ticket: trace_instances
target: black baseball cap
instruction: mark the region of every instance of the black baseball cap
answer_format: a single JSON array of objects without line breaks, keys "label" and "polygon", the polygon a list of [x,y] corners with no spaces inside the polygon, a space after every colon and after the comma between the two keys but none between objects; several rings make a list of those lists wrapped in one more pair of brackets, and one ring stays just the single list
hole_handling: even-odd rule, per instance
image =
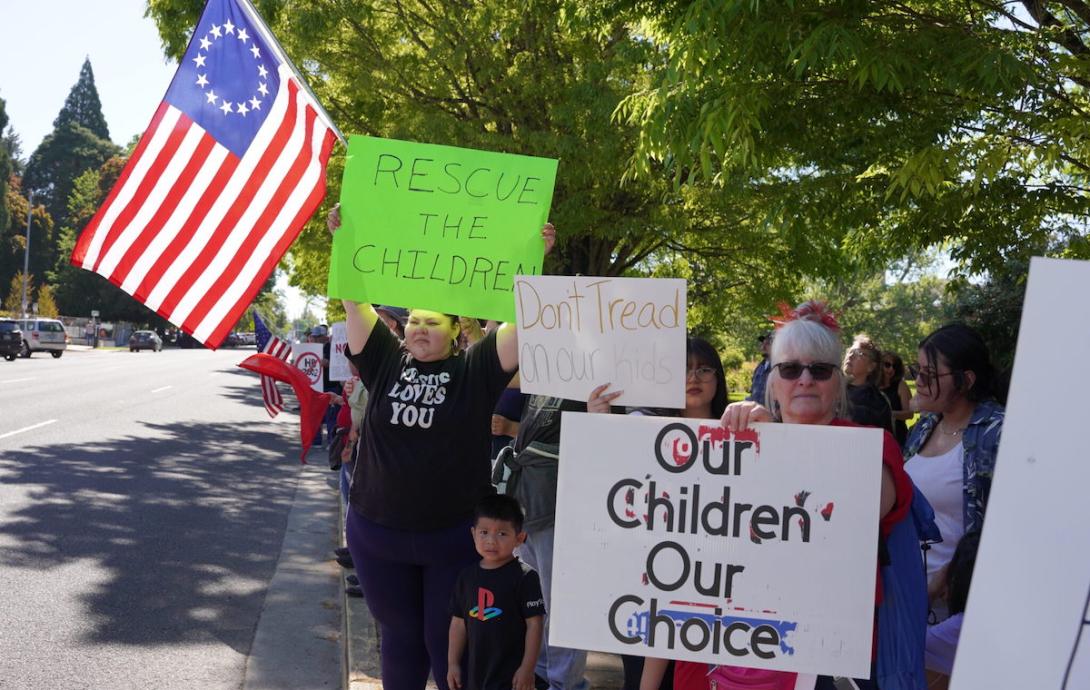
[{"label": "black baseball cap", "polygon": [[376,312],[381,312],[390,316],[403,326],[406,324],[409,314],[408,310],[404,308],[384,305],[376,305],[375,308]]}]

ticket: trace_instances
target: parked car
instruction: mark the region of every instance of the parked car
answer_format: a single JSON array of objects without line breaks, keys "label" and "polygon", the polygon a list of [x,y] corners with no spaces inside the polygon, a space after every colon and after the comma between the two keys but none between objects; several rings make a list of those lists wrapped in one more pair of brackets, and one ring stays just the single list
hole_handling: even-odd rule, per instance
[{"label": "parked car", "polygon": [[243,344],[238,332],[232,332],[227,335],[222,344],[221,347],[228,348],[234,348],[239,347]]},{"label": "parked car", "polygon": [[176,341],[176,345],[181,348],[191,349],[192,348],[202,348],[205,346],[189,334],[184,332],[179,332]]},{"label": "parked car", "polygon": [[251,332],[240,332],[238,333],[240,344],[243,346],[252,346],[256,345],[256,338],[255,333]]},{"label": "parked car", "polygon": [[66,349],[68,341],[68,336],[63,325],[58,319],[27,319],[20,322],[22,333],[23,346],[22,357],[30,357],[33,352],[48,352],[55,358],[60,358]]},{"label": "parked car", "polygon": [[153,331],[147,330],[140,330],[135,332],[129,337],[128,345],[131,352],[136,352],[145,349],[151,349],[155,352],[161,351],[163,344],[161,337]]},{"label": "parked car", "polygon": [[0,322],[0,355],[9,361],[13,361],[22,352],[23,342],[22,332],[18,322],[10,319],[2,319]]}]

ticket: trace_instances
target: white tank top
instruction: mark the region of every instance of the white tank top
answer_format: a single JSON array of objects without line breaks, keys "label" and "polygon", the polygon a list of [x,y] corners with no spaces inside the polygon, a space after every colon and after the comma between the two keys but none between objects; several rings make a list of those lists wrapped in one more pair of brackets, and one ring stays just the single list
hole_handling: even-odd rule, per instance
[{"label": "white tank top", "polygon": [[953,553],[964,532],[963,465],[963,445],[960,441],[954,448],[939,456],[914,455],[905,465],[905,470],[934,509],[936,523],[940,531],[943,541],[933,545],[927,553],[927,573],[930,584],[936,573],[952,559]]}]

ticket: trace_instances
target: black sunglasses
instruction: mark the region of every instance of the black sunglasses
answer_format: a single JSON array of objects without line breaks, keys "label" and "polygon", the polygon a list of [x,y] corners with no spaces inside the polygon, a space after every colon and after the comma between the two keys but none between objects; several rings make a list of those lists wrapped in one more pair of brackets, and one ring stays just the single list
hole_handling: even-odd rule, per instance
[{"label": "black sunglasses", "polygon": [[809,371],[812,379],[816,381],[824,381],[830,379],[839,366],[834,364],[817,362],[818,363],[804,364],[797,362],[782,362],[774,365],[779,371],[780,377],[786,380],[796,380],[800,378],[804,370]]}]

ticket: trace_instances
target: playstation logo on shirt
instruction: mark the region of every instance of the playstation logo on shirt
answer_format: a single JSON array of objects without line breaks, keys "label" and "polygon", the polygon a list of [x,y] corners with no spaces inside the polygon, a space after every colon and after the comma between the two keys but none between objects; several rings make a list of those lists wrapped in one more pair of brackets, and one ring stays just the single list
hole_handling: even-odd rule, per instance
[{"label": "playstation logo on shirt", "polygon": [[495,599],[493,592],[481,586],[478,590],[478,604],[467,613],[472,618],[483,621],[489,620],[497,617],[502,614],[502,609],[493,606]]}]

